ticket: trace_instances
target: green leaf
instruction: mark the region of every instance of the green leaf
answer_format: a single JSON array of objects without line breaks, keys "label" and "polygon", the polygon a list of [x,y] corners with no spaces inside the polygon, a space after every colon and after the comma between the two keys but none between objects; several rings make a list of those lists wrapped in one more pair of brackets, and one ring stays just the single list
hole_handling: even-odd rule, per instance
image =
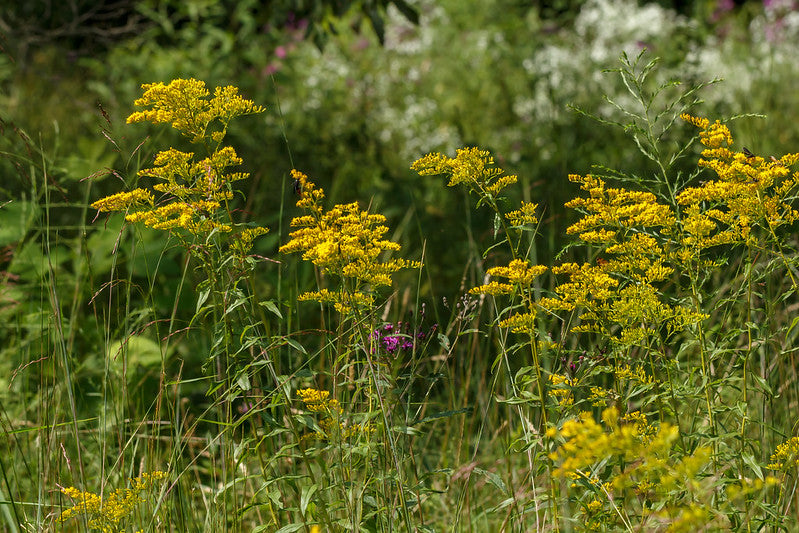
[{"label": "green leaf", "polygon": [[300,352],[307,355],[307,351],[305,349],[300,343],[293,339],[287,338],[286,340],[287,344],[288,344]]},{"label": "green leaf", "polygon": [[754,380],[760,387],[763,392],[769,396],[773,396],[773,391],[767,381],[760,376],[752,372],[751,376]]},{"label": "green leaf", "polygon": [[747,453],[743,453],[742,456],[743,462],[750,467],[760,480],[764,480],[764,477],[761,466],[758,463],[753,455]]},{"label": "green leaf", "polygon": [[263,306],[273,314],[277,316],[278,318],[283,319],[283,316],[280,311],[278,307],[273,300],[268,300],[260,302],[259,301],[259,305]]},{"label": "green leaf", "polygon": [[198,314],[203,305],[207,300],[210,293],[210,288],[199,292],[195,312],[195,314]]},{"label": "green leaf", "polygon": [[292,533],[297,531],[306,526],[302,523],[296,523],[294,524],[290,524],[283,527],[276,531],[275,533]]},{"label": "green leaf", "polygon": [[411,423],[412,426],[432,421],[437,419],[446,418],[459,414],[467,413],[471,413],[474,409],[471,407],[464,408],[438,413],[433,414],[417,420]]},{"label": "green leaf", "polygon": [[248,376],[246,373],[242,373],[237,377],[236,381],[241,390],[245,391],[249,391],[252,387]]},{"label": "green leaf", "polygon": [[474,472],[482,475],[486,477],[488,481],[502,492],[504,493],[507,492],[507,488],[501,478],[497,474],[485,470],[480,468],[475,468]]},{"label": "green leaf", "polygon": [[300,506],[300,512],[304,515],[311,499],[319,487],[315,484],[303,488],[301,495]]}]

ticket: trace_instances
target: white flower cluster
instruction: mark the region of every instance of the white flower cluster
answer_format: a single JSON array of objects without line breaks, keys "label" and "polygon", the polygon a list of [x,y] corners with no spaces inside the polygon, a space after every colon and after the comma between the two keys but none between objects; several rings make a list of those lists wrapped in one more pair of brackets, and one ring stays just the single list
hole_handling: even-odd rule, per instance
[{"label": "white flower cluster", "polygon": [[587,0],[572,22],[552,29],[533,12],[519,21],[486,16],[493,9],[490,1],[466,4],[482,6],[484,24],[465,25],[469,11],[456,2],[417,1],[422,23],[413,25],[391,8],[387,15],[384,48],[361,36],[359,42],[331,41],[321,54],[309,46],[302,60],[294,63],[295,84],[307,90],[283,97],[285,106],[309,115],[324,111],[324,126],[334,136],[352,127],[352,112],[362,113],[357,120],[369,129],[365,133],[385,144],[399,158],[408,162],[431,150],[452,153],[457,146],[473,143],[488,147],[512,161],[533,155],[543,161],[560,150],[555,132],[575,122],[574,113],[567,107],[574,102],[612,120],[622,120],[621,111],[600,97],[605,94],[622,107],[634,105],[631,95],[620,85],[619,78],[603,71],[620,67],[618,59],[623,52],[632,60],[645,48],[649,51],[648,59],[658,56],[666,58],[654,75],[659,83],[674,80],[698,82],[720,77],[729,80],[702,93],[709,106],[726,105],[725,110],[761,112],[747,100],[762,79],[792,79],[799,65],[795,60],[795,43],[799,41],[799,14],[788,0],[770,1],[751,22],[744,41],[712,26],[706,26],[654,3],[639,4],[636,0]]}]

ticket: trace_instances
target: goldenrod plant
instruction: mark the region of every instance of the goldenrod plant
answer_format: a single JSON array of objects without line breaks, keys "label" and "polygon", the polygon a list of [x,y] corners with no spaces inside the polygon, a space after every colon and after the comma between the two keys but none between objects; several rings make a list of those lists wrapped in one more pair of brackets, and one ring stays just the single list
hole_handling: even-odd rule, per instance
[{"label": "goldenrod plant", "polygon": [[[507,451],[524,450],[528,479],[530,500],[507,516],[522,530],[529,526],[599,530],[760,528],[768,524],[784,528],[788,523],[781,513],[788,503],[776,477],[766,474],[768,422],[764,417],[774,397],[772,380],[762,362],[757,373],[752,372],[754,356],[773,343],[781,354],[790,350],[794,322],[774,305],[796,291],[794,246],[789,229],[796,220],[797,154],[761,157],[744,148],[734,150],[732,133],[726,124],[687,114],[694,88],[661,110],[654,105],[663,88],[648,89],[647,78],[655,63],[643,65],[640,55],[633,63],[623,57],[620,73],[638,107],[624,109],[630,122],[616,124],[632,134],[645,156],[654,163],[654,178],[645,179],[606,168],[604,175],[569,175],[569,180],[580,187],[580,194],[565,205],[579,213],[579,219],[565,230],[577,240],[561,254],[583,260],[536,266],[519,252],[534,250],[535,243],[520,248],[518,227],[500,223],[525,211],[527,223],[538,221],[529,203],[509,212],[496,193],[516,177],[503,177],[489,153],[475,149],[460,150],[454,159],[431,153],[412,164],[422,174],[447,174],[451,185],[462,184],[495,212],[497,245],[505,245],[508,265],[486,269],[486,283],[470,290],[496,299],[496,344],[505,372],[493,382],[507,380],[509,386],[491,388],[496,398],[512,407],[519,428]],[[666,148],[657,142],[680,119],[698,128],[702,151],[698,166],[713,172],[712,176],[672,174],[673,163],[687,152],[689,145]],[[780,470],[791,463],[792,440],[778,446],[768,468]],[[720,295],[711,288],[721,280],[731,295]],[[793,420],[775,434],[793,432]],[[554,276],[548,287],[541,277],[549,272]],[[764,291],[776,291],[773,302],[765,299]],[[623,183],[622,187],[609,186],[609,179]],[[724,473],[734,467],[736,477]]]}]

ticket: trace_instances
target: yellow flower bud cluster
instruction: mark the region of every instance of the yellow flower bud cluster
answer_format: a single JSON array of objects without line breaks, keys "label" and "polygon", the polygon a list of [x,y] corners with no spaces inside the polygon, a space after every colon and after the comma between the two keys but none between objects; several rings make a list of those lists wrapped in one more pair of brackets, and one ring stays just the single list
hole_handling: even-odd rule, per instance
[{"label": "yellow flower bud cluster", "polygon": [[61,513],[58,521],[63,522],[75,517],[86,516],[88,528],[98,529],[106,533],[117,533],[123,526],[124,521],[130,516],[139,504],[145,501],[142,493],[156,486],[157,482],[166,478],[167,474],[161,471],[153,471],[131,480],[131,488],[116,489],[103,498],[94,493],[80,490],[74,487],[61,488],[61,492],[67,496],[74,502],[72,506]]},{"label": "yellow flower bud cluster", "polygon": [[496,198],[504,188],[517,182],[517,175],[505,175],[502,169],[494,166],[494,161],[489,152],[473,147],[457,149],[456,158],[451,158],[439,153],[431,153],[419,159],[412,164],[411,168],[421,175],[448,175],[450,179],[448,186],[463,184],[472,192],[477,193],[480,198]]},{"label": "yellow flower bud cluster", "polygon": [[235,233],[229,245],[242,256],[251,249],[254,238],[266,232],[266,228],[246,228],[237,233],[231,216],[228,201],[233,198],[232,182],[247,178],[248,173],[230,172],[230,168],[241,164],[242,160],[231,146],[222,146],[229,122],[235,117],[262,112],[263,108],[242,97],[235,86],[217,87],[211,95],[204,82],[193,79],[176,79],[168,83],[143,84],[144,94],[134,104],[148,109],[132,113],[127,119],[127,123],[150,122],[154,124],[169,123],[195,143],[202,143],[208,151],[209,156],[198,160],[193,152],[185,152],[172,148],[159,152],[154,159],[154,167],[139,171],[139,176],[156,179],[152,189],[162,195],[156,200],[152,192],[139,188],[129,192],[118,193],[94,202],[92,206],[101,211],[124,211],[128,222],[140,222],[149,227],[162,230],[184,230],[193,235],[203,235]]},{"label": "yellow flower bud cluster", "polygon": [[799,161],[799,153],[787,154],[779,158],[774,157],[766,158],[755,155],[744,148],[744,152],[736,152],[730,149],[733,143],[733,138],[728,128],[717,121],[711,125],[709,120],[682,114],[682,119],[700,128],[700,140],[706,147],[698,164],[713,171],[718,179],[709,180],[697,187],[685,188],[677,197],[678,204],[685,206],[680,242],[686,251],[679,255],[683,261],[696,260],[702,250],[718,245],[742,243],[748,246],[761,246],[763,237],[753,230],[758,227],[765,229],[765,238],[774,238],[774,232],[778,227],[791,224],[799,218],[799,214],[790,204],[799,183],[799,172],[790,172],[790,167]]},{"label": "yellow flower bud cluster", "polygon": [[385,226],[386,217],[361,210],[357,203],[339,204],[325,211],[322,205],[324,198],[323,190],[316,187],[301,171],[292,172],[301,196],[296,205],[310,214],[293,218],[291,225],[299,228],[290,234],[289,242],[280,247],[280,253],[302,252],[304,260],[310,261],[324,272],[339,277],[344,284],[337,293],[326,289],[305,293],[299,296],[299,300],[313,300],[334,305],[339,312],[346,313],[355,308],[370,307],[373,302],[372,292],[375,288],[392,284],[391,275],[403,268],[417,268],[421,264],[403,259],[380,259],[387,252],[400,250],[400,245],[384,238],[389,227]]},{"label": "yellow flower bud cluster", "polygon": [[344,412],[338,400],[329,398],[330,392],[313,388],[306,388],[296,390],[297,395],[302,401],[308,411],[320,414],[319,431],[305,435],[303,439],[310,439],[329,440],[337,438],[344,440],[361,433],[374,431],[372,424],[346,426],[341,419]]}]

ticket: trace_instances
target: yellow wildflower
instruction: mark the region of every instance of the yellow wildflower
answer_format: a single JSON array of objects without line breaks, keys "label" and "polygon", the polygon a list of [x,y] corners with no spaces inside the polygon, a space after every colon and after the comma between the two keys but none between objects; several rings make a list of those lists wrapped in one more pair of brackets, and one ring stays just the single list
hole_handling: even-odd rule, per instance
[{"label": "yellow wildflower", "polygon": [[450,158],[439,153],[431,153],[419,159],[412,164],[411,168],[421,175],[447,175],[451,178],[447,185],[452,187],[462,183],[472,192],[477,193],[481,198],[485,197],[494,198],[507,186],[516,183],[518,177],[514,175],[504,175],[504,170],[494,166],[494,161],[489,152],[473,147],[456,150],[456,158]]},{"label": "yellow wildflower", "polygon": [[[232,183],[248,177],[247,173],[229,172],[229,167],[240,165],[242,161],[231,146],[220,146],[230,121],[238,116],[260,112],[264,109],[241,97],[235,87],[216,87],[212,98],[203,81],[192,79],[177,79],[168,84],[158,83],[143,84],[144,94],[134,104],[150,109],[135,112],[128,117],[128,123],[147,121],[154,124],[170,123],[195,143],[203,142],[211,155],[196,161],[194,152],[185,152],[171,148],[156,154],[153,167],[142,170],[137,174],[159,180],[152,188],[165,196],[155,208],[153,195],[150,191],[139,189],[126,193],[118,193],[99,200],[91,205],[102,211],[125,211],[132,207],[143,208],[127,215],[126,221],[141,222],[154,229],[167,230],[183,229],[194,235],[210,235],[214,233],[231,233],[234,229],[227,202],[234,197]],[[251,248],[253,239],[266,231],[266,227],[240,232],[238,239],[230,244],[243,255]]]},{"label": "yellow wildflower", "polygon": [[538,207],[538,204],[522,201],[519,209],[510,212],[504,215],[511,223],[514,226],[534,225],[538,223],[538,219],[535,213]]},{"label": "yellow wildflower", "polygon": [[152,206],[154,201],[153,194],[144,189],[138,188],[131,191],[117,193],[106,197],[91,204],[91,208],[106,212],[113,211],[124,211],[132,207],[136,207],[144,205]]},{"label": "yellow wildflower", "polygon": [[770,462],[767,468],[774,470],[789,470],[799,465],[799,437],[794,437],[777,446],[770,458]]},{"label": "yellow wildflower", "polygon": [[492,281],[487,284],[475,287],[469,290],[469,294],[488,294],[494,296],[502,294],[511,294],[514,286],[506,283],[500,283],[496,281]]},{"label": "yellow wildflower", "polygon": [[61,492],[73,500],[73,506],[63,511],[58,521],[62,522],[78,516],[86,516],[88,526],[93,529],[98,529],[106,533],[116,533],[120,527],[120,523],[124,521],[144,499],[140,494],[155,486],[156,482],[166,478],[167,474],[161,470],[148,473],[144,473],[139,477],[131,480],[131,487],[124,489],[116,489],[103,499],[96,494],[71,487],[62,488]]},{"label": "yellow wildflower", "polygon": [[315,300],[325,303],[333,303],[340,312],[347,312],[354,307],[370,306],[372,302],[371,291],[376,287],[392,285],[391,275],[402,268],[417,268],[421,263],[397,259],[380,260],[384,252],[400,250],[400,245],[383,238],[388,229],[384,224],[386,218],[382,215],[369,213],[360,209],[357,203],[339,204],[326,211],[321,206],[324,195],[322,189],[317,189],[303,173],[292,171],[302,196],[296,205],[310,214],[293,218],[291,225],[299,228],[291,233],[289,242],[280,247],[280,253],[303,252],[303,259],[310,261],[325,272],[339,277],[346,283],[352,283],[356,291],[341,291],[336,293],[325,290],[306,293],[299,299]]},{"label": "yellow wildflower", "polygon": [[218,87],[214,90],[214,97],[210,98],[204,82],[191,78],[172,80],[169,84],[159,83],[143,84],[144,94],[133,103],[138,106],[152,108],[147,110],[134,112],[127,119],[128,123],[148,121],[154,124],[169,123],[184,134],[191,137],[195,143],[206,135],[209,125],[214,121],[218,121],[224,129],[233,117],[263,112],[264,108],[255,105],[252,101],[242,98],[238,93],[238,89],[232,86]]}]

